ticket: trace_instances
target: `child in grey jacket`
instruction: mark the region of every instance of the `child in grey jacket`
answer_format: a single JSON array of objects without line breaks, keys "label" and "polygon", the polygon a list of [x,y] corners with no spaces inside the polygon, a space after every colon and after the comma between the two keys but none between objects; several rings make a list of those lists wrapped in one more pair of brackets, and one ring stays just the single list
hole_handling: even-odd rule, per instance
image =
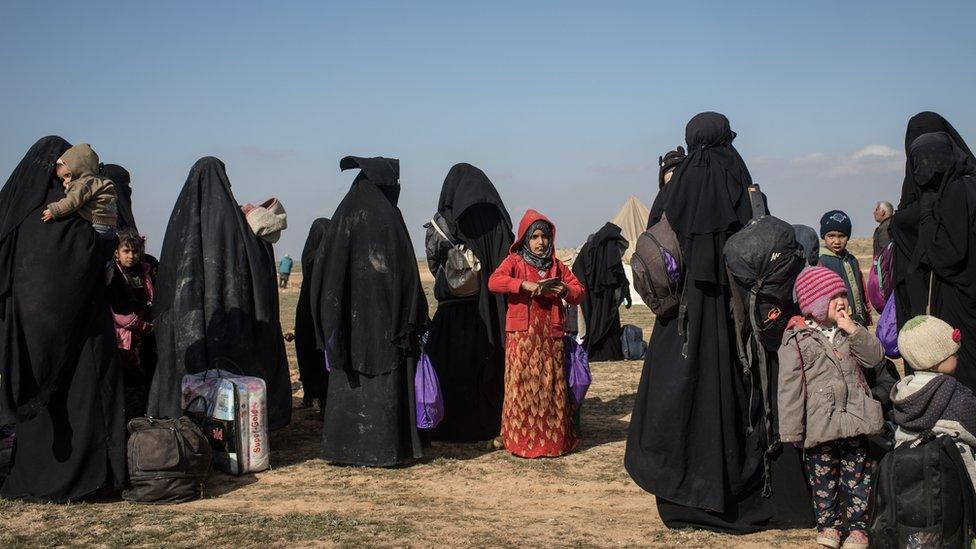
[{"label": "child in grey jacket", "polygon": [[880,341],[864,327],[853,321],[848,310],[847,289],[839,275],[824,267],[808,267],[798,277],[795,285],[796,295],[803,316],[790,319],[779,352],[778,400],[780,441],[804,446],[804,461],[818,523],[818,543],[823,546],[838,549],[846,532],[845,548],[867,549],[868,504],[873,464],[868,454],[867,437],[882,432],[883,420],[881,404],[872,397],[861,367],[875,368],[883,363],[884,356]]}]

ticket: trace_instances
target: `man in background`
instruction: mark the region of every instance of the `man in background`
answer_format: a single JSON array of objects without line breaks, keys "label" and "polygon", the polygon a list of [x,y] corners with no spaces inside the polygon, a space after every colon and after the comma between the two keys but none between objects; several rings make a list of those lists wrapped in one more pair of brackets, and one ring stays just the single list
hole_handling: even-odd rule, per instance
[{"label": "man in background", "polygon": [[878,225],[874,232],[873,239],[873,257],[877,257],[881,251],[885,249],[891,240],[890,231],[889,233],[891,217],[893,213],[893,207],[890,202],[882,201],[877,203],[874,212],[874,218]]},{"label": "man in background", "polygon": [[282,289],[287,289],[291,271],[293,267],[293,261],[289,254],[285,254],[278,264],[279,282],[279,287]]}]

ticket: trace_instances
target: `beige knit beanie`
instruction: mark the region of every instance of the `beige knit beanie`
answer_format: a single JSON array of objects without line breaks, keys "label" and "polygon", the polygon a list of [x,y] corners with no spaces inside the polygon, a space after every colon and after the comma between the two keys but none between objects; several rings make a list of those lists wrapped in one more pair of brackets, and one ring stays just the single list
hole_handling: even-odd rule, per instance
[{"label": "beige knit beanie", "polygon": [[960,347],[961,335],[959,329],[953,329],[949,324],[938,318],[926,315],[921,315],[913,318],[904,324],[898,335],[898,347],[901,355],[914,370],[929,370],[948,358],[956,354]]}]

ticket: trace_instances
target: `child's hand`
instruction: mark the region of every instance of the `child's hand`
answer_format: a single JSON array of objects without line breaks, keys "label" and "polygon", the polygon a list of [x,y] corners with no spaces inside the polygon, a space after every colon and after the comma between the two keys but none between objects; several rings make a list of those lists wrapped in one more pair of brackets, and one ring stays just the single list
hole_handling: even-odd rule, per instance
[{"label": "child's hand", "polygon": [[846,309],[840,307],[837,311],[837,326],[842,330],[849,335],[853,333],[858,329],[859,325],[851,319]]},{"label": "child's hand", "polygon": [[54,218],[49,209],[45,209],[42,213],[41,219],[45,222],[49,222],[53,220]]},{"label": "child's hand", "polygon": [[524,279],[521,283],[521,288],[533,296],[538,296],[540,288],[538,284]]}]

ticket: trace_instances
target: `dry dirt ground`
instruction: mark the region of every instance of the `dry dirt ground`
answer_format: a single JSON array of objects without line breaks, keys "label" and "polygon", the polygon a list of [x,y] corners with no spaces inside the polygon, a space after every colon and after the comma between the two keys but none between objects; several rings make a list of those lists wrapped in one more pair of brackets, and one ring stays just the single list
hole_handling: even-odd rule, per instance
[{"label": "dry dirt ground", "polygon": [[[653,497],[636,487],[622,468],[627,426],[641,369],[640,361],[592,364],[593,383],[583,408],[582,445],[576,452],[558,459],[523,460],[478,444],[435,444],[423,459],[411,466],[377,469],[330,465],[317,457],[321,424],[313,410],[296,409],[291,425],[271,435],[272,459],[270,471],[239,477],[213,473],[202,500],[180,505],[144,506],[113,499],[67,505],[33,504],[0,500],[0,547],[161,545],[179,547],[224,546],[485,546],[815,547],[813,530],[773,531],[740,537],[666,529],[658,517]],[[301,274],[294,275],[291,289],[282,292],[283,328],[290,329]],[[647,337],[654,319],[648,310],[636,307],[623,311],[623,321],[643,326]],[[302,392],[294,368],[293,346],[289,345],[297,406]]]}]

